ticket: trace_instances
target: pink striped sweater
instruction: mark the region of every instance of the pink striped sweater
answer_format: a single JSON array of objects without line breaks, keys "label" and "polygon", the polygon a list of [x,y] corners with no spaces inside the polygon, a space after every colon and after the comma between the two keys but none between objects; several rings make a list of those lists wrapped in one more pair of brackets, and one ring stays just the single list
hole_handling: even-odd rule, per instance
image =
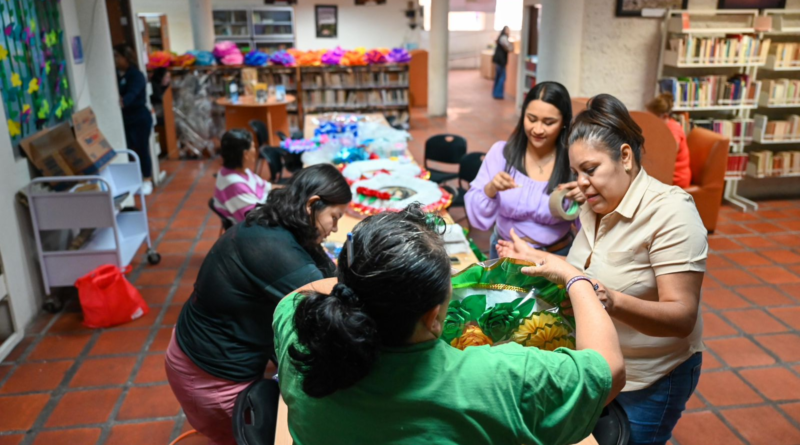
[{"label": "pink striped sweater", "polygon": [[235,223],[243,221],[247,213],[257,205],[265,202],[272,185],[246,168],[245,174],[223,167],[219,172],[216,179],[216,189],[214,195],[214,206],[221,214]]}]

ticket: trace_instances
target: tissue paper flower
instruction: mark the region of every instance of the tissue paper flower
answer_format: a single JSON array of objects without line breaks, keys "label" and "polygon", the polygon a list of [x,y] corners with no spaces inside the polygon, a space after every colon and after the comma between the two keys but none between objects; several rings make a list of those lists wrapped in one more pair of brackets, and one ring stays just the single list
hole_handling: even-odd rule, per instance
[{"label": "tissue paper flower", "polygon": [[363,66],[367,65],[367,61],[365,59],[365,53],[357,50],[352,51],[347,51],[342,58],[340,62],[341,66]]},{"label": "tissue paper flower", "polygon": [[405,49],[401,48],[394,48],[387,54],[386,58],[389,63],[409,63],[411,59],[410,55]]},{"label": "tissue paper flower", "polygon": [[13,120],[9,119],[8,122],[8,127],[10,134],[11,137],[19,136],[21,133],[21,129],[19,123]]},{"label": "tissue paper flower", "polygon": [[50,108],[49,103],[47,100],[43,100],[41,103],[37,112],[37,117],[41,120],[47,119],[48,116],[50,112]]},{"label": "tissue paper flower", "polygon": [[294,66],[296,62],[295,57],[291,53],[287,51],[282,50],[275,53],[271,56],[269,62],[275,65],[288,67]]},{"label": "tissue paper flower", "polygon": [[13,73],[11,77],[11,81],[12,87],[19,87],[23,84],[18,73]]},{"label": "tissue paper flower", "polygon": [[149,59],[147,65],[147,69],[166,68],[170,66],[172,60],[172,56],[169,52],[163,51],[155,51],[149,55]]},{"label": "tissue paper flower", "polygon": [[1,44],[0,45],[0,61],[2,61],[6,59],[8,55],[8,52],[5,47]]},{"label": "tissue paper flower", "polygon": [[223,57],[220,61],[223,65],[230,66],[242,65],[244,61],[244,57],[241,52],[237,53],[232,53],[227,55]]},{"label": "tissue paper flower", "polygon": [[39,91],[39,80],[38,78],[34,78],[30,80],[27,92],[30,94]]},{"label": "tissue paper flower", "polygon": [[244,59],[240,49],[236,45],[233,41],[221,41],[214,45],[213,55],[224,65],[241,65]]},{"label": "tissue paper flower", "polygon": [[186,53],[195,57],[195,64],[201,66],[208,66],[215,65],[216,63],[214,56],[211,52],[205,51],[199,51],[193,50]]},{"label": "tissue paper flower", "polygon": [[312,50],[300,54],[298,58],[296,55],[296,61],[299,66],[322,66],[322,56],[325,52],[324,50],[316,51]]},{"label": "tissue paper flower", "polygon": [[462,335],[451,342],[451,345],[459,349],[463,350],[468,347],[472,346],[493,345],[492,340],[483,333],[480,327],[472,325],[467,327]]},{"label": "tissue paper flower", "polygon": [[321,58],[321,62],[326,65],[339,65],[341,60],[345,54],[345,51],[340,47],[328,51],[323,54]]},{"label": "tissue paper flower", "polygon": [[367,52],[365,56],[366,60],[369,64],[383,64],[387,62],[386,56],[389,51],[380,49],[375,49]]},{"label": "tissue paper flower", "polygon": [[563,325],[561,318],[554,314],[543,312],[533,314],[523,322],[518,331],[513,334],[514,341],[525,346],[529,346],[541,348],[544,344],[569,335],[570,331]]},{"label": "tissue paper flower", "polygon": [[269,59],[269,55],[261,51],[255,50],[251,50],[244,58],[244,64],[248,66],[253,66],[258,67],[265,66]]},{"label": "tissue paper flower", "polygon": [[194,65],[196,61],[196,57],[193,54],[188,53],[181,55],[173,55],[171,62],[172,66],[184,67],[188,67]]},{"label": "tissue paper flower", "polygon": [[24,104],[22,110],[22,117],[24,117],[24,121],[27,122],[31,114],[31,108],[29,104]]}]

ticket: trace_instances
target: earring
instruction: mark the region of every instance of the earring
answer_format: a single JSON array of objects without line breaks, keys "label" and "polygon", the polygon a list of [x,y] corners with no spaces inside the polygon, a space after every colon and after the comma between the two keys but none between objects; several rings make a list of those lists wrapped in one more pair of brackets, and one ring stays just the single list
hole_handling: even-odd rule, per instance
[{"label": "earring", "polygon": [[629,167],[625,167],[625,172],[628,173],[630,172],[630,168]]}]

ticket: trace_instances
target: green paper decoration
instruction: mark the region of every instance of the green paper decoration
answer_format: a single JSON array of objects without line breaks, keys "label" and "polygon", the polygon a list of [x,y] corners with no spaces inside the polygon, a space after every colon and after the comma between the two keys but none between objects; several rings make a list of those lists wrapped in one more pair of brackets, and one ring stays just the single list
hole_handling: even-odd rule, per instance
[{"label": "green paper decoration", "polygon": [[12,144],[16,148],[21,140],[45,128],[70,119],[74,106],[65,68],[68,51],[64,44],[58,0],[2,0],[0,6],[0,90]]}]

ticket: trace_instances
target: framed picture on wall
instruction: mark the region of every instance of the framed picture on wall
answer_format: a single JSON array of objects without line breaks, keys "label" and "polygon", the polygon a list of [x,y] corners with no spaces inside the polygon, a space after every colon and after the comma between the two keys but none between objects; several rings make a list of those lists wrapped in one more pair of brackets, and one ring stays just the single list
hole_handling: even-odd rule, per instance
[{"label": "framed picture on wall", "polygon": [[359,5],[380,4],[386,4],[386,0],[355,0],[355,5],[359,6]]},{"label": "framed picture on wall", "polygon": [[718,9],[767,9],[765,8],[774,9],[781,9],[785,8],[786,0],[718,0]]},{"label": "framed picture on wall", "polygon": [[686,9],[688,6],[688,0],[617,0],[616,17],[663,17],[664,13],[667,9]]},{"label": "framed picture on wall", "polygon": [[338,7],[335,5],[315,5],[315,12],[316,34],[316,38],[337,38],[338,16]]}]

